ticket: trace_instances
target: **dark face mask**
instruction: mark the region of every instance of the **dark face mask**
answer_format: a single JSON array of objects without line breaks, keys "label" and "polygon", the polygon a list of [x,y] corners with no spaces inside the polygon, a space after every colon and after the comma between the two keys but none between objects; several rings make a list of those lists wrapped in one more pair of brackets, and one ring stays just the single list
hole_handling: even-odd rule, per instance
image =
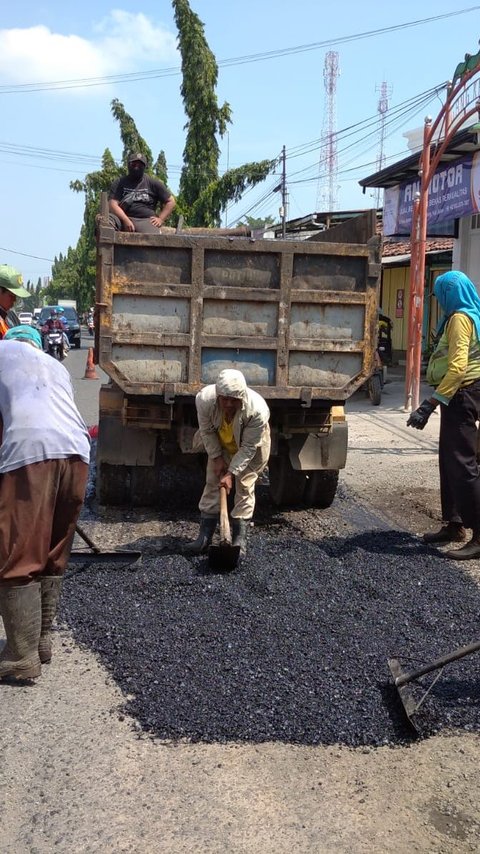
[{"label": "dark face mask", "polygon": [[133,162],[135,163],[130,164],[128,168],[128,175],[130,178],[139,179],[139,180],[143,177],[145,169],[144,165],[137,162]]}]

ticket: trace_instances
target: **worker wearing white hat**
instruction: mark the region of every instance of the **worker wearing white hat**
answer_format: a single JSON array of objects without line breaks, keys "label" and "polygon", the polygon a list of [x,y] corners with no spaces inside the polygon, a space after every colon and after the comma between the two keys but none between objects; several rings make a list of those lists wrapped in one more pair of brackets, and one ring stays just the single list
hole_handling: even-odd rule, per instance
[{"label": "worker wearing white hat", "polygon": [[256,392],[248,388],[245,378],[239,370],[225,369],[219,375],[216,383],[205,387],[197,394],[196,403],[199,427],[199,437],[208,456],[206,483],[199,504],[201,515],[200,530],[197,540],[186,547],[186,553],[200,554],[206,551],[212,540],[219,514],[219,488],[224,485],[228,495],[235,484],[234,506],[232,512],[233,544],[240,546],[241,554],[245,554],[247,530],[253,515],[255,504],[255,484],[268,463],[270,447],[269,409],[264,399]]}]

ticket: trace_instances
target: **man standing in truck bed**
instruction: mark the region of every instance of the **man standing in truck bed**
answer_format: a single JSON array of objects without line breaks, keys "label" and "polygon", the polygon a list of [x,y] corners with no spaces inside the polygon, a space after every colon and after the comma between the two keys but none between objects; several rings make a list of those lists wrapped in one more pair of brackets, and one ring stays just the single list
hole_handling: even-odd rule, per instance
[{"label": "man standing in truck bed", "polygon": [[[118,178],[112,185],[109,195],[110,220],[116,229],[130,232],[153,233],[158,234],[162,226],[175,207],[175,200],[170,191],[159,179],[144,174],[147,164],[145,156],[139,152],[128,156],[128,175]],[[156,213],[158,205],[162,206],[159,214]]]}]

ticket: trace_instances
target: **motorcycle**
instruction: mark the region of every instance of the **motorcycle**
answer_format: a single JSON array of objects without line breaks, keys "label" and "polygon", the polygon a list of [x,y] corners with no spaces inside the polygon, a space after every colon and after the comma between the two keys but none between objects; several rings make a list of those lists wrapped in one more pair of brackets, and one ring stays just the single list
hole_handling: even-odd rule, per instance
[{"label": "motorcycle", "polygon": [[46,333],[46,352],[54,358],[62,362],[65,357],[64,348],[63,333],[61,330],[51,330]]},{"label": "motorcycle", "polygon": [[375,364],[373,372],[364,385],[365,392],[374,406],[378,406],[381,402],[382,391],[385,383],[386,367],[382,363],[378,350],[375,352]]}]

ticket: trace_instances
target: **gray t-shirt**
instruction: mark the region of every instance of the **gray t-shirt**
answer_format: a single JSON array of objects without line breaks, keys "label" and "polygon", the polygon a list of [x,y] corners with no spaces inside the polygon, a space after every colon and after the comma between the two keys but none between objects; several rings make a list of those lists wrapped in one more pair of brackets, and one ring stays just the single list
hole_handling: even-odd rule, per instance
[{"label": "gray t-shirt", "polygon": [[3,437],[0,447],[0,474],[37,462],[55,459],[63,459],[77,455],[88,464],[90,455],[90,441],[87,429],[74,401],[72,384],[67,370],[57,361],[28,343],[2,340],[0,344],[0,415],[3,421]]}]

